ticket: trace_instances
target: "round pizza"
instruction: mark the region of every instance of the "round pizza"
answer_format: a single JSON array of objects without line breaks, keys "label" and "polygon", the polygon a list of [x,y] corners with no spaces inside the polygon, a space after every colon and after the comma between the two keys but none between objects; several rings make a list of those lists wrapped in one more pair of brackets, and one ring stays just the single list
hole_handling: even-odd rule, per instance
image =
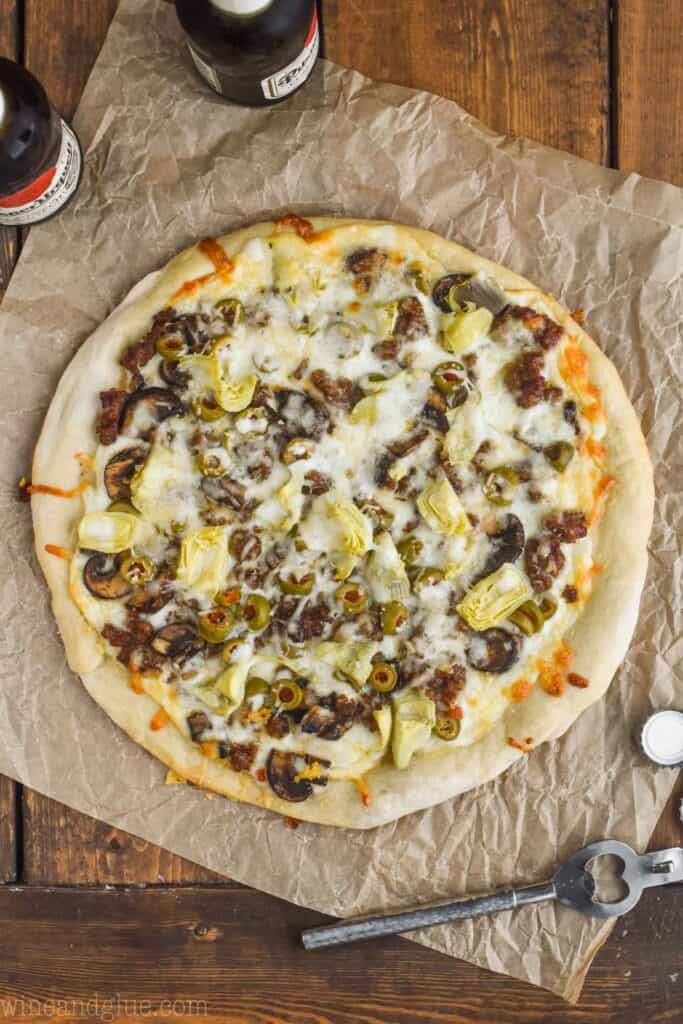
[{"label": "round pizza", "polygon": [[653,505],[652,469],[638,422],[614,368],[568,312],[521,277],[429,232],[383,222],[288,217],[194,245],[141,283],[80,349],[59,383],[36,450],[31,492],[36,542],[70,665],[111,718],[172,770],[171,776],[298,819],[359,828],[375,826],[483,783],[561,732],[604,692],[630,641],[643,584]]}]

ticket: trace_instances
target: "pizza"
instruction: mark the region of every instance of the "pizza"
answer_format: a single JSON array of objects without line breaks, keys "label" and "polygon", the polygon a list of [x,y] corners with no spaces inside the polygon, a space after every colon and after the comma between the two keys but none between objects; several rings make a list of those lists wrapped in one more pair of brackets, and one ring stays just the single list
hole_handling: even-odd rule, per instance
[{"label": "pizza", "polygon": [[381,824],[479,785],[561,733],[605,691],[629,644],[642,590],[653,507],[652,469],[637,419],[613,366],[565,309],[518,275],[430,232],[388,223],[289,216],[194,245],[141,283],[78,351],[59,384],[37,445],[30,488],[37,549],[70,665],[111,718],[182,780],[302,820],[360,828]]}]

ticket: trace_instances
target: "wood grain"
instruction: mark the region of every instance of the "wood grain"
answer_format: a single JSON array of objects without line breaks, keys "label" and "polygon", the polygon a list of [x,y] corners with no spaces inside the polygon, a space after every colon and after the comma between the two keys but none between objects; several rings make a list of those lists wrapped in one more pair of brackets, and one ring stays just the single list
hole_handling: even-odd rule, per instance
[{"label": "wood grain", "polygon": [[24,0],[24,61],[27,67],[40,78],[53,104],[66,119],[73,116],[90,71],[104,40],[108,26],[118,4],[117,0]]},{"label": "wood grain", "polygon": [[[18,813],[17,800],[18,786],[13,780],[0,776],[0,882],[8,882],[15,881],[17,877],[17,835]],[[0,19],[0,55],[17,60],[20,55],[19,13],[16,0],[4,0],[2,15]],[[0,227],[0,301],[6,288],[18,255],[19,241],[19,232],[12,228]]]},{"label": "wood grain", "polygon": [[[17,61],[20,57],[20,41],[18,0],[3,0],[3,6],[0,18],[0,55]],[[10,276],[18,255],[19,233],[17,229],[0,226],[0,301],[6,289]]]},{"label": "wood grain", "polygon": [[617,57],[616,121],[618,126],[617,139],[618,167],[683,185],[683,3],[679,0],[620,0],[616,9]]},{"label": "wood grain", "polygon": [[583,0],[462,0],[322,0],[326,57],[380,79],[430,90],[453,99],[495,131],[524,135],[598,162],[605,162],[608,152],[608,24],[606,3],[588,3]]},{"label": "wood grain", "polygon": [[[301,929],[324,922],[322,916],[246,888],[228,886],[204,889],[116,890],[17,888],[0,892],[0,1015],[5,1013],[3,1002],[19,995],[45,1001],[53,993],[70,1000],[113,999],[148,1000],[157,1008],[162,999],[183,1001],[188,1016],[234,1024],[514,1024],[537,1024],[674,1024],[680,990],[661,951],[664,941],[671,950],[683,948],[683,889],[666,897],[646,892],[643,927],[636,932],[624,921],[591,970],[580,1009],[571,1008],[543,990],[474,967],[397,938],[312,953],[305,952],[298,941]],[[206,1005],[188,1009],[188,1000],[204,1000]]]},{"label": "wood grain", "polygon": [[221,877],[171,853],[25,788],[23,795],[23,829],[24,833],[22,881],[31,884],[61,885],[78,883],[97,884],[128,884],[132,883],[169,884],[184,884],[221,882]]}]

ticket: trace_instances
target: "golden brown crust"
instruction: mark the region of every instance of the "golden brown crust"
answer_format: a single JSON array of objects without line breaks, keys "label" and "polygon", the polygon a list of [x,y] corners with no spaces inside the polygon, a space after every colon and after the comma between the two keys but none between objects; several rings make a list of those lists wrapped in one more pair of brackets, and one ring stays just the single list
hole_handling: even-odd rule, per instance
[{"label": "golden brown crust", "polygon": [[[43,495],[33,496],[32,507],[38,556],[52,592],[53,606],[71,668],[81,674],[89,693],[132,738],[186,779],[233,798],[318,823],[359,828],[372,827],[444,800],[493,778],[525,753],[507,743],[509,738],[533,737],[533,746],[562,734],[584,709],[602,696],[627,650],[635,624],[647,563],[646,545],[652,521],[654,500],[651,463],[638,421],[614,366],[562,306],[516,274],[427,231],[403,226],[399,229],[452,271],[486,271],[506,289],[518,292],[519,303],[542,305],[577,340],[588,357],[592,381],[600,387],[607,420],[608,470],[618,481],[600,522],[595,543],[596,558],[607,567],[597,578],[588,604],[567,638],[576,652],[575,671],[591,679],[588,688],[568,687],[561,699],[550,697],[538,685],[524,703],[511,705],[493,729],[473,745],[417,758],[402,772],[384,763],[367,774],[372,803],[365,808],[353,782],[334,781],[307,803],[292,805],[278,799],[249,775],[235,772],[205,756],[171,724],[154,733],[148,725],[158,705],[149,697],[132,692],[123,667],[105,654],[97,633],[86,623],[68,593],[68,564],[45,551],[45,544],[72,547],[82,502]],[[96,393],[117,381],[119,353],[188,280],[212,273],[216,267],[197,245],[180,254],[161,271],[147,277],[81,348],[63,376],[52,402],[34,456],[33,479],[67,488],[79,482],[79,465],[74,453],[95,450]],[[272,223],[259,223],[218,240],[230,258],[249,238],[267,236],[277,229]],[[360,245],[368,228],[385,222],[310,218],[316,232],[351,225]]]}]

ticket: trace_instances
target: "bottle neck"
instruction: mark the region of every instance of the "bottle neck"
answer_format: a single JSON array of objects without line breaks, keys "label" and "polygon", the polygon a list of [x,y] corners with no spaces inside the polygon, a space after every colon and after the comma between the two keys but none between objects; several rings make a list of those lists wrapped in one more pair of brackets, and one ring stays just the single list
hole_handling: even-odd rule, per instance
[{"label": "bottle neck", "polygon": [[227,13],[246,16],[260,13],[272,4],[273,0],[210,0],[211,4],[215,7]]}]

